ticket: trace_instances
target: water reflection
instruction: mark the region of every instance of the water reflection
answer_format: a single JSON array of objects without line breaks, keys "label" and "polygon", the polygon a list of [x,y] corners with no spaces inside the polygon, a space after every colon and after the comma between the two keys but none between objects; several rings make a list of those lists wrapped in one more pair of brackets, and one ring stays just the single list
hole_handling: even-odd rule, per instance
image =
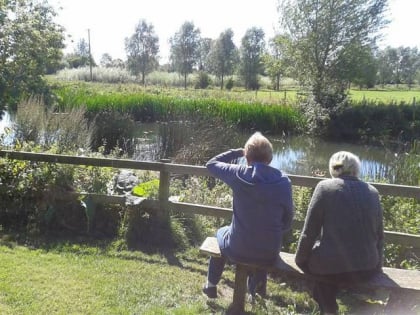
[{"label": "water reflection", "polygon": [[[293,136],[289,137],[275,136],[267,136],[273,144],[274,152],[272,165],[289,174],[312,176],[329,176],[328,169],[328,162],[331,155],[336,152],[342,150],[350,151],[359,156],[361,160],[361,173],[363,178],[370,181],[384,181],[395,182],[393,171],[394,154],[384,147],[378,147],[337,142],[330,142],[305,136]],[[158,160],[162,158],[167,158],[180,163],[191,163],[187,160],[179,159],[179,151],[190,149],[193,155],[202,155],[203,159],[199,164],[203,164],[210,157],[228,148],[242,147],[252,132],[246,133],[239,133],[232,130],[220,129],[209,130],[193,123],[174,122],[162,124],[155,123],[151,124],[141,124],[136,133],[138,139],[133,158],[140,160]],[[197,148],[206,148],[206,156],[201,153]]]}]

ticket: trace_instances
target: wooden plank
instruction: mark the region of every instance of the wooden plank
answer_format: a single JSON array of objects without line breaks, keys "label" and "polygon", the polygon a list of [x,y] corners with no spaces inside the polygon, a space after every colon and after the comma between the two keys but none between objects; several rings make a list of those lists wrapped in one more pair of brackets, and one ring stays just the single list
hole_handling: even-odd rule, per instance
[{"label": "wooden plank", "polygon": [[146,162],[124,159],[119,159],[99,158],[76,156],[51,154],[4,150],[0,150],[0,157],[8,158],[10,159],[27,160],[40,162],[57,163],[77,165],[85,165],[103,167],[108,167],[128,169],[135,169],[159,171],[162,169],[162,163],[156,162]]},{"label": "wooden plank", "polygon": [[221,255],[220,249],[218,244],[217,241],[216,237],[207,237],[204,241],[200,247],[199,251],[203,254],[218,257],[222,256]]},{"label": "wooden plank", "polygon": [[[420,291],[420,270],[411,270],[383,267],[383,273],[378,275],[372,279],[359,285],[360,287],[373,288],[384,288],[392,290],[400,290],[402,289],[407,290]],[[267,270],[272,273],[281,275],[283,274],[299,278],[316,280],[317,279],[322,279],[312,275],[304,274],[296,264],[295,261],[295,255],[290,253],[280,252],[279,258],[273,266],[268,266]],[[208,255],[220,256],[220,251],[216,237],[207,237],[199,249],[200,253]]]},{"label": "wooden plank", "polygon": [[228,219],[232,217],[232,209],[201,205],[188,203],[176,202],[170,202],[167,206],[169,209],[180,212],[192,214],[196,214],[210,216],[227,218]]}]

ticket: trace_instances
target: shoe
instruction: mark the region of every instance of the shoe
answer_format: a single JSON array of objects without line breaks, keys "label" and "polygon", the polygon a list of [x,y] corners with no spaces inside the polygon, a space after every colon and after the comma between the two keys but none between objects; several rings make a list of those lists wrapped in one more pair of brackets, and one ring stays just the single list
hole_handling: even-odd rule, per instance
[{"label": "shoe", "polygon": [[202,290],[202,291],[206,296],[207,294],[207,297],[212,299],[217,298],[217,288],[216,286],[212,287],[208,287],[204,286]]}]

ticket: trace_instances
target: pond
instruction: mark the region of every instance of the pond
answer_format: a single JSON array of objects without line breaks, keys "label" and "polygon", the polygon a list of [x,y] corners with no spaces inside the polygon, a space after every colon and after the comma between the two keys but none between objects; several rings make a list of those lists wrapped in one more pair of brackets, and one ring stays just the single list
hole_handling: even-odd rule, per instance
[{"label": "pond", "polygon": [[[166,123],[138,123],[133,135],[134,145],[129,157],[137,160],[154,161],[164,158],[168,158],[175,163],[203,165],[208,158],[227,149],[242,147],[253,131],[239,132],[234,129],[223,126],[206,125],[203,121],[199,123],[179,121]],[[350,151],[360,157],[362,166],[361,173],[362,177],[369,181],[383,181],[394,183],[404,184],[404,180],[396,178],[395,174],[396,154],[384,146],[376,146],[355,144],[342,142],[331,142],[305,135],[296,136],[278,135],[267,135],[274,147],[274,154],[272,165],[289,174],[312,176],[329,176],[328,169],[328,160],[333,153],[342,150]],[[13,120],[8,113],[4,113],[0,125],[0,136],[5,133],[5,128],[12,124]],[[10,141],[10,136],[2,141]]]},{"label": "pond", "polygon": [[[361,160],[361,176],[369,181],[388,181],[395,184],[394,165],[396,161],[395,153],[383,146],[376,146],[356,144],[341,142],[331,142],[305,135],[295,136],[277,135],[266,135],[273,144],[274,153],[272,165],[289,174],[312,176],[329,176],[328,169],[328,162],[331,155],[336,152],[342,150],[350,151],[359,156]],[[135,135],[139,141],[134,151],[133,158],[140,160],[157,160],[161,158],[170,158],[173,162],[187,163],[185,156],[201,156],[205,159],[193,164],[204,164],[208,158],[224,150],[231,148],[243,147],[246,141],[253,131],[239,133],[233,130],[210,126],[204,127],[184,122],[174,122],[170,123],[152,123],[139,125]]]}]

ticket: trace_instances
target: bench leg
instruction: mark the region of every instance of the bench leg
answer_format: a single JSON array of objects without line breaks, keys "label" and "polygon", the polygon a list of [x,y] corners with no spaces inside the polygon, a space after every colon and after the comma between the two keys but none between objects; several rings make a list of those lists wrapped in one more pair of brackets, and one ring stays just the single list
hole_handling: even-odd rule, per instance
[{"label": "bench leg", "polygon": [[240,314],[244,312],[245,300],[247,289],[247,283],[248,269],[244,265],[238,264],[236,266],[235,279],[233,301],[231,308],[232,313],[236,314]]}]

